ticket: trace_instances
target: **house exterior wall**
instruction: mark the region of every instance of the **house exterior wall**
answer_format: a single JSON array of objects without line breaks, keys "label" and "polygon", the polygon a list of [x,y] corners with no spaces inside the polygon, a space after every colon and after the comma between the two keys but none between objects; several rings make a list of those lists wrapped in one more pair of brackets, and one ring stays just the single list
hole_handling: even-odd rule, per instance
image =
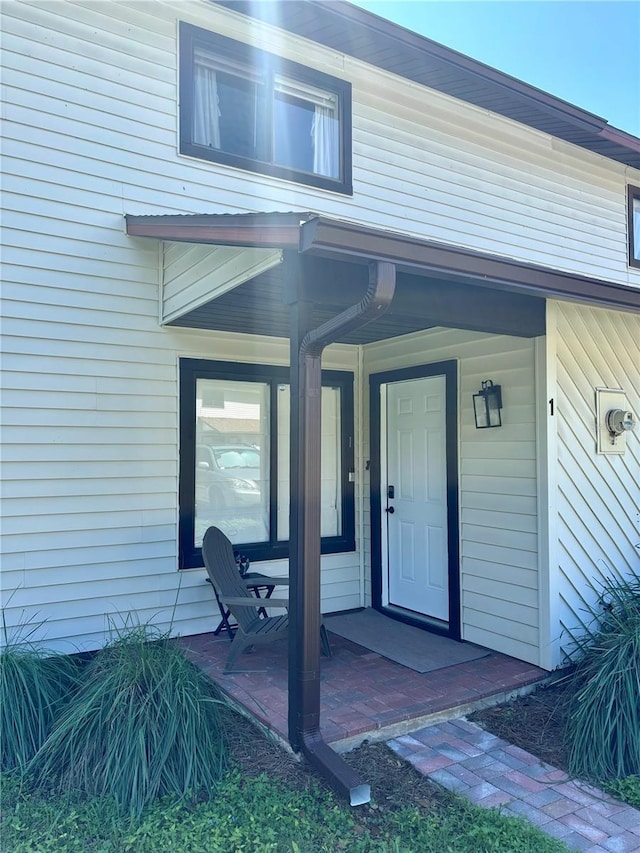
[{"label": "house exterior wall", "polygon": [[[370,345],[364,348],[365,390],[370,374],[452,359],[458,362],[459,390],[459,502],[460,526],[461,616],[463,639],[507,653],[536,664],[540,663],[539,644],[539,574],[538,567],[535,372],[535,342],[531,340],[443,329],[435,329],[402,338]],[[476,430],[471,397],[488,377],[503,388],[503,427],[495,430]],[[370,541],[365,541],[367,569],[371,567]],[[365,459],[373,451],[365,445]]]},{"label": "house exterior wall", "polygon": [[[180,356],[283,364],[289,356],[284,341],[164,328],[159,326],[163,249],[154,242],[125,236],[123,214],[194,213],[305,210],[640,287],[640,272],[626,266],[625,183],[640,184],[639,173],[486,112],[380,72],[350,58],[201,1],[8,0],[2,4],[4,276],[3,581],[10,625],[24,618],[47,619],[41,634],[54,648],[91,648],[103,642],[107,614],[137,613],[141,620],[153,618],[185,634],[211,628],[211,602],[200,571],[177,573],[177,364]],[[177,19],[280,51],[284,56],[353,82],[353,198],[180,156],[177,152]],[[495,511],[506,523],[505,495],[498,489],[491,510],[473,504],[472,494],[493,494],[484,449],[468,431],[469,409],[463,408],[464,492],[464,606],[466,639],[490,639],[487,614],[503,592],[500,561],[487,560],[483,531],[495,532]],[[511,584],[513,627],[495,635],[496,647],[529,658],[534,645],[530,547],[530,494],[521,494],[525,530],[503,528],[498,547],[518,551],[520,580]],[[466,334],[437,332],[432,349],[453,352],[446,335],[462,347],[464,406],[470,406],[469,390],[488,370],[507,371],[516,349],[522,373],[512,386],[519,396],[530,376],[530,344],[485,338],[473,344]],[[328,611],[361,605],[363,598],[361,553],[327,556],[323,562],[323,609]],[[324,366],[357,371],[359,353],[355,348],[331,347]],[[531,489],[528,404],[514,402],[524,420],[526,456],[511,461]],[[483,362],[474,373],[475,346]]]},{"label": "house exterior wall", "polygon": [[597,387],[620,388],[626,392],[629,407],[640,421],[640,315],[556,302],[548,307],[547,363],[553,366],[550,372],[546,398],[555,400],[555,417],[548,417],[550,441],[557,463],[550,466],[548,482],[549,496],[550,634],[548,639],[551,665],[560,665],[572,645],[571,638],[589,618],[587,609],[595,604],[605,579],[623,577],[631,571],[640,572],[640,432],[638,428],[627,434],[625,455],[596,453],[596,391]]},{"label": "house exterior wall", "polygon": [[[20,172],[33,186],[32,212],[43,215],[47,201],[56,201],[56,181],[66,182],[66,204],[82,207],[89,199],[102,201],[99,210],[110,213],[111,227],[120,232],[119,214],[310,209],[327,215],[596,277],[640,287],[640,270],[628,268],[626,260],[626,183],[640,183],[640,172],[377,69],[307,41],[199,0],[101,3],[59,0],[11,0],[3,5],[7,100],[7,155],[20,159]],[[288,58],[353,82],[353,132],[354,194],[351,198],[177,155],[177,19],[276,50]]]},{"label": "house exterior wall", "polygon": [[[264,364],[288,364],[288,342],[276,339],[160,328],[157,323],[157,282],[127,282],[128,292],[110,312],[104,311],[105,293],[116,282],[107,275],[94,275],[91,293],[82,295],[72,274],[63,293],[53,292],[45,282],[54,269],[49,256],[33,272],[44,284],[30,286],[28,311],[34,319],[26,321],[19,305],[7,297],[4,308],[3,522],[2,593],[9,627],[28,620],[44,623],[37,634],[49,648],[70,651],[101,646],[111,623],[118,625],[130,614],[182,635],[210,630],[217,625],[215,603],[203,569],[177,571],[178,419],[178,358],[182,356]],[[323,556],[322,606],[326,612],[360,606],[360,570],[358,552]],[[326,350],[326,368],[356,370],[354,348],[335,346]],[[51,298],[80,302],[70,323],[60,322]],[[261,572],[286,575],[286,561],[260,563]]]}]

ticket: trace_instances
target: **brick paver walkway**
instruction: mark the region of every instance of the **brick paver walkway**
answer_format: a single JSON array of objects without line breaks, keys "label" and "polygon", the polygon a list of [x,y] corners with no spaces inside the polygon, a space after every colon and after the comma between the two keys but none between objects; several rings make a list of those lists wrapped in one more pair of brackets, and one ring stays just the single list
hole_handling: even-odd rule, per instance
[{"label": "brick paver walkway", "polygon": [[564,772],[541,761],[524,750],[510,744],[464,719],[458,719],[436,725],[428,726],[389,741],[390,747],[432,780],[484,807],[500,807],[503,811],[524,817],[549,835],[561,839],[570,849],[592,853],[638,853],[640,849],[640,811],[616,800],[598,789],[570,779]]}]

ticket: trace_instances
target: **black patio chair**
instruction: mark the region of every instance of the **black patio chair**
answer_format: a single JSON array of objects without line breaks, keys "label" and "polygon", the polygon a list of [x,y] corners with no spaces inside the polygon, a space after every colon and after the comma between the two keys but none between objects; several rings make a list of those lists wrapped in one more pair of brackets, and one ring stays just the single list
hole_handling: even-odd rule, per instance
[{"label": "black patio chair", "polygon": [[[202,546],[203,558],[208,575],[220,602],[232,615],[238,626],[232,641],[224,672],[229,674],[236,659],[241,652],[252,646],[273,642],[287,635],[289,622],[287,612],[281,615],[271,616],[265,615],[264,609],[267,600],[256,597],[248,587],[256,583],[243,579],[240,574],[234,556],[232,544],[226,535],[215,526],[210,526],[204,536]],[[331,658],[331,650],[325,626],[321,624],[320,634],[323,654]],[[272,598],[268,598],[268,606],[287,609],[289,603],[288,599]],[[288,584],[288,578],[277,578],[278,585]]]}]

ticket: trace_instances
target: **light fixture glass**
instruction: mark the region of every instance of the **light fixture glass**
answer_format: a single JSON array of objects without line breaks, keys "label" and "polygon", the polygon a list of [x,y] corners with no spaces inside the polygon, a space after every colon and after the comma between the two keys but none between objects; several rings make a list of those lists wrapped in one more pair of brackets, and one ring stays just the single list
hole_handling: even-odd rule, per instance
[{"label": "light fixture glass", "polygon": [[502,401],[501,394],[501,386],[493,384],[492,380],[484,380],[481,384],[481,388],[478,393],[473,395],[473,399],[475,422],[476,429],[480,429],[498,427],[502,425],[501,416]]}]

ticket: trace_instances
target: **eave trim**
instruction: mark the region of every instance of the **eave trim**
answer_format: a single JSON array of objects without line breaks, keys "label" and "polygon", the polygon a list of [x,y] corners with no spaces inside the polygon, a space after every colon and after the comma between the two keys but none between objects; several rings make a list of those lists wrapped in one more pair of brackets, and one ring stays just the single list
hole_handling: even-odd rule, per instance
[{"label": "eave trim", "polygon": [[510,259],[334,219],[327,218],[311,213],[276,213],[172,215],[166,216],[126,216],[126,233],[131,236],[147,237],[176,242],[189,242],[219,245],[295,249],[303,253],[367,263],[373,261],[390,262],[407,271],[438,274],[459,279],[472,280],[478,285],[524,293],[541,297],[576,300],[607,307],[640,312],[640,289],[559,271]]}]

